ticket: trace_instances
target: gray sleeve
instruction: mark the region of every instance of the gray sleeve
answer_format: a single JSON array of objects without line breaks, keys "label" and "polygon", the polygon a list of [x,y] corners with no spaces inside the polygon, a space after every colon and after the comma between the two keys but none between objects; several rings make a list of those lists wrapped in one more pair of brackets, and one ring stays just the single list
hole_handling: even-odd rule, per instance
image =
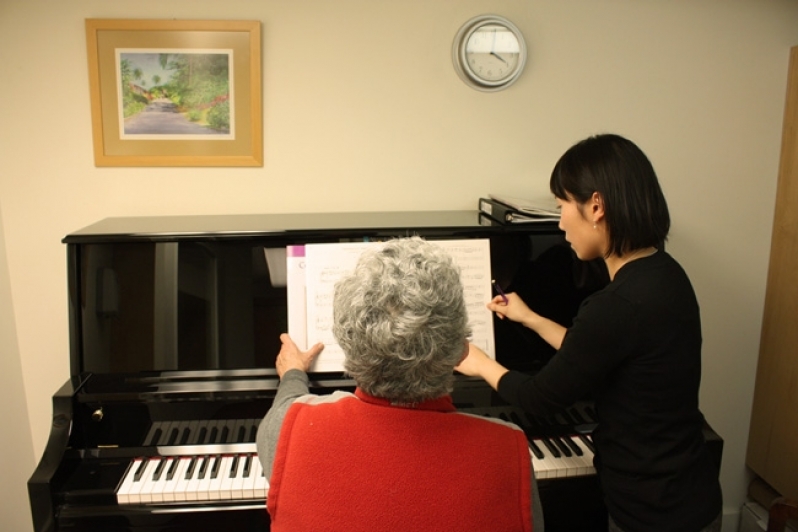
[{"label": "gray sleeve", "polygon": [[269,410],[260,424],[257,431],[256,442],[257,451],[267,479],[271,477],[272,467],[277,444],[282,424],[288,409],[297,398],[309,394],[309,379],[305,372],[298,370],[290,370],[282,376],[277,393]]}]

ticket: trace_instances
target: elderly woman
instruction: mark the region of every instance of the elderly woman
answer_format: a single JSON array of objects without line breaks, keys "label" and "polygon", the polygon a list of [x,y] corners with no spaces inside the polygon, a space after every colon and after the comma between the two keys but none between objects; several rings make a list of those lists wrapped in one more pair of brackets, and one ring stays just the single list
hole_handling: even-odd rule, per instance
[{"label": "elderly woman", "polygon": [[542,520],[526,438],[517,426],[456,412],[449,394],[453,386],[453,368],[466,356],[470,331],[458,268],[440,247],[416,237],[394,240],[363,252],[355,271],[335,285],[333,334],[345,353],[345,369],[358,385],[354,393],[338,391],[326,396],[309,395],[307,370],[322,348],[319,343],[303,353],[285,333],[276,366],[281,380],[273,405],[260,426],[257,439],[259,455],[271,483],[267,504],[273,532],[315,530],[335,531],[462,530],[520,531],[542,530]]}]

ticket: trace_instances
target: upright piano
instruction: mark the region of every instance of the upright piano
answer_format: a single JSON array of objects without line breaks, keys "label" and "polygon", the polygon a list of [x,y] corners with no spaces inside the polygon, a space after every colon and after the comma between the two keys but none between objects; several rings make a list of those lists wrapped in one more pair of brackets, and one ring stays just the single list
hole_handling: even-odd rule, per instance
[{"label": "upright piano", "polygon": [[[603,265],[577,261],[554,222],[501,225],[470,211],[402,212],[108,218],[66,236],[70,362],[70,376],[54,395],[51,431],[44,453],[28,484],[34,531],[163,532],[268,531],[269,521],[265,506],[266,488],[254,445],[256,427],[269,408],[279,382],[274,367],[281,332],[286,331],[285,247],[309,243],[377,241],[417,234],[429,240],[482,238],[490,240],[492,276],[503,286],[521,294],[534,309],[568,326],[582,299],[608,282]],[[592,463],[591,431],[596,422],[588,399],[548,419],[530,417],[503,402],[483,381],[459,375],[452,397],[459,408],[482,415],[503,417],[520,425],[528,436],[548,531],[605,531],[606,516]],[[511,369],[536,372],[554,355],[552,349],[533,333],[507,320],[493,321],[497,359]],[[353,382],[340,373],[312,373],[311,386],[314,394],[354,388]]]}]

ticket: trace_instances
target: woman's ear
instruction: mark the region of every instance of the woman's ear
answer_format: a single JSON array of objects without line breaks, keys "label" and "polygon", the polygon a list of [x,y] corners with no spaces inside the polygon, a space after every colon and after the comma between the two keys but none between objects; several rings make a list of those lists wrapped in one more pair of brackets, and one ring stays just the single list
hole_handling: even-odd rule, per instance
[{"label": "woman's ear", "polygon": [[605,214],[604,207],[604,203],[603,198],[600,193],[594,192],[590,200],[590,210],[592,218],[593,223],[595,224],[603,220]]}]

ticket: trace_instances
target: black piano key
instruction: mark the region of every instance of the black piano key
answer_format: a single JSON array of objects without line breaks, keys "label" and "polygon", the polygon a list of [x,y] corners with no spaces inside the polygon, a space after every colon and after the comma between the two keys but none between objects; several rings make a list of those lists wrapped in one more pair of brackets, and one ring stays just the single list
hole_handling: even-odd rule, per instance
[{"label": "black piano key", "polygon": [[584,410],[586,414],[590,418],[589,422],[597,423],[598,421],[595,411],[592,406],[585,406]]},{"label": "black piano key", "polygon": [[554,457],[559,458],[561,457],[561,454],[557,448],[554,443],[553,443],[547,438],[543,438],[539,441],[543,441],[542,442],[551,453]]},{"label": "black piano key", "polygon": [[222,460],[220,456],[214,456],[213,459],[213,464],[211,468],[210,477],[212,479],[216,479],[218,475]]},{"label": "black piano key", "polygon": [[192,478],[194,473],[196,466],[198,460],[197,457],[192,457],[187,468],[185,476],[185,479],[188,480]]},{"label": "black piano key", "polygon": [[160,458],[153,474],[153,480],[157,482],[160,478],[164,467],[165,467],[166,461],[164,458]]},{"label": "black piano key", "polygon": [[202,444],[206,443],[206,439],[208,432],[207,427],[202,426],[200,430],[197,439],[199,444]]},{"label": "black piano key", "polygon": [[226,443],[228,439],[230,431],[229,426],[224,426],[226,427],[223,427],[219,441],[219,443]]},{"label": "black piano key", "polygon": [[237,443],[243,443],[245,442],[246,430],[244,426],[240,426],[238,432],[237,439]]},{"label": "black piano key", "polygon": [[544,458],[544,454],[543,453],[540,449],[535,443],[535,442],[530,440],[529,443],[530,448],[532,452],[537,458],[542,460]]},{"label": "black piano key", "polygon": [[583,456],[583,451],[570,437],[566,437],[565,436],[564,441],[569,447],[573,452],[575,454],[578,456]]},{"label": "black piano key", "polygon": [[231,464],[229,476],[230,479],[236,478],[237,470],[238,469],[239,457],[240,456],[236,455],[231,462]]},{"label": "black piano key", "polygon": [[208,443],[219,443],[217,439],[218,433],[218,427],[212,427],[210,431],[210,434],[208,439]]},{"label": "black piano key", "polygon": [[184,445],[187,443],[190,436],[190,429],[187,427],[185,427],[182,432],[182,434],[179,441],[179,445]]},{"label": "black piano key", "polygon": [[139,466],[134,474],[134,481],[138,482],[139,481],[140,481],[143,474],[149,462],[149,460],[147,459],[143,459],[139,465]]},{"label": "black piano key", "polygon": [[591,452],[595,453],[595,448],[593,444],[592,440],[589,439],[587,435],[579,434],[578,436],[582,442],[586,445]]},{"label": "black piano key", "polygon": [[565,444],[561,438],[557,437],[552,438],[556,446],[560,449],[561,453],[567,457],[571,457],[572,453],[569,447]]},{"label": "black piano key", "polygon": [[242,474],[243,478],[248,478],[250,477],[252,461],[253,455],[249,454],[246,457]]},{"label": "black piano key", "polygon": [[199,473],[198,475],[198,479],[201,480],[205,478],[210,460],[210,458],[206,456],[202,458],[202,462],[200,465]]},{"label": "black piano key", "polygon": [[179,458],[174,458],[176,459],[172,460],[172,465],[169,466],[169,470],[166,473],[166,480],[172,480],[175,476],[175,471],[177,471],[177,464],[181,462]]},{"label": "black piano key", "polygon": [[173,446],[177,440],[178,432],[178,430],[175,426],[170,432],[166,445]]},{"label": "black piano key", "polygon": [[248,442],[255,442],[258,428],[258,424],[253,424],[250,429],[250,433],[249,435]]}]

